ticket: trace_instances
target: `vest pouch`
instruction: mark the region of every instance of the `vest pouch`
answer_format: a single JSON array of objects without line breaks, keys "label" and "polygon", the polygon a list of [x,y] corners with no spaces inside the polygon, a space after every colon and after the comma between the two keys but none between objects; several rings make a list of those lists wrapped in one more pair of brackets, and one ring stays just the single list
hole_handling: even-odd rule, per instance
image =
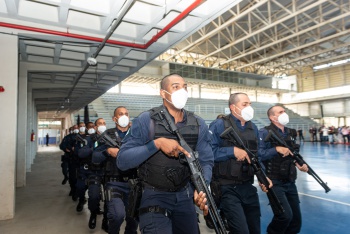
[{"label": "vest pouch", "polygon": [[228,161],[223,161],[225,162],[219,162],[218,167],[218,172],[219,176],[224,176],[226,175],[228,170],[228,165],[230,165],[226,162]]},{"label": "vest pouch", "polygon": [[182,182],[181,168],[166,168],[165,174],[169,181],[171,181],[175,187],[180,186],[183,181]]},{"label": "vest pouch", "polygon": [[243,172],[243,164],[240,162],[238,162],[234,160],[229,160],[231,161],[230,164],[230,173],[229,171],[230,175],[234,178],[237,178],[241,176]]},{"label": "vest pouch", "polygon": [[108,159],[105,165],[105,169],[106,175],[111,175],[113,169],[112,162],[109,160]]},{"label": "vest pouch", "polygon": [[297,171],[295,165],[292,163],[290,163],[290,167],[289,180],[293,182],[296,180],[297,176]]},{"label": "vest pouch", "polygon": [[291,162],[288,160],[283,161],[280,165],[280,175],[284,178],[288,178],[290,173]]},{"label": "vest pouch", "polygon": [[254,170],[252,166],[248,164],[247,167],[248,168],[247,175],[250,176],[254,176],[255,174],[254,175]]}]

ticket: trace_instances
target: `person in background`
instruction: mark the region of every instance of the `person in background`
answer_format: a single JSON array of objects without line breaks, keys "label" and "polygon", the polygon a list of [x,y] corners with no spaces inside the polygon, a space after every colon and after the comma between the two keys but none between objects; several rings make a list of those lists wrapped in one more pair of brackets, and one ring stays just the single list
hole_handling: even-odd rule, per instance
[{"label": "person in background", "polygon": [[49,144],[49,134],[47,132],[46,137],[46,146],[50,145]]},{"label": "person in background", "polygon": [[299,140],[301,144],[302,140],[304,143],[305,139],[304,141],[303,131],[302,128],[299,128],[297,132],[298,132]]}]

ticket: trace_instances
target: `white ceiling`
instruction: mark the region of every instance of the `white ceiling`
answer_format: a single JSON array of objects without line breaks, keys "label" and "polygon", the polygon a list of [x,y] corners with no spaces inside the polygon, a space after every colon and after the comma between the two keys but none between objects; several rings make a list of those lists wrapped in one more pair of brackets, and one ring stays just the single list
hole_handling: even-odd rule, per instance
[{"label": "white ceiling", "polygon": [[[19,35],[20,69],[26,69],[29,83],[32,88],[36,107],[40,118],[49,118],[59,112],[58,117],[62,117],[69,113],[79,110],[112,87],[137,71],[165,51],[234,6],[236,1],[228,0],[220,0],[219,4],[214,0],[201,1],[196,0],[53,0],[0,0],[0,33]],[[86,60],[90,57],[96,58],[98,62],[97,66],[89,66]],[[106,36],[113,26],[115,27],[108,40]],[[101,45],[104,38],[106,43],[103,49]]]},{"label": "white ceiling", "polygon": [[[60,117],[80,109],[102,94],[111,87],[132,75],[149,62],[157,59],[167,62],[174,62],[270,76],[302,72],[307,67],[349,58],[350,46],[350,0],[244,0],[240,1],[224,0],[133,0],[0,0],[0,33],[19,35],[20,69],[27,71],[29,84],[32,88],[39,117],[46,118],[60,110]],[[101,44],[112,25],[117,27],[102,49]],[[96,57],[98,65],[93,67],[86,64],[89,57]],[[176,24],[171,22],[181,17]]]}]

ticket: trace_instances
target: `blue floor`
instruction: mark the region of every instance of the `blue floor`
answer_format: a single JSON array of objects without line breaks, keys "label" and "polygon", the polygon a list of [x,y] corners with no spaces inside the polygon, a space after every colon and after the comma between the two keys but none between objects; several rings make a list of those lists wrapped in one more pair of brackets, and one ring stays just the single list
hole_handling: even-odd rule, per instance
[{"label": "blue floor", "polygon": [[[330,193],[325,193],[324,189],[318,184],[314,178],[306,173],[298,171],[297,186],[301,203],[301,209],[303,220],[302,228],[300,233],[307,234],[328,234],[332,233],[341,234],[350,234],[350,146],[341,144],[333,145],[307,142],[301,145],[300,153],[308,164],[331,189]],[[267,226],[271,220],[273,215],[268,203],[267,197],[259,189],[259,193],[261,208],[261,215],[262,233],[265,233]]]}]

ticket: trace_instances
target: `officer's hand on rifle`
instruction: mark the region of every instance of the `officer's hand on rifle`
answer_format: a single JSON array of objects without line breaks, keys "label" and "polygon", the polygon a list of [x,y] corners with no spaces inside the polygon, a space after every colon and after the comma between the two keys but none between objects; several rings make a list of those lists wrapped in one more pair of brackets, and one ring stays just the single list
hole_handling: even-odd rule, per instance
[{"label": "officer's hand on rifle", "polygon": [[206,204],[207,200],[206,198],[206,194],[201,191],[198,195],[198,193],[195,189],[194,194],[194,199],[195,203],[199,208],[199,209],[203,211],[203,215],[206,216],[208,213],[208,206]]},{"label": "officer's hand on rifle", "polygon": [[305,164],[302,165],[304,166],[301,166],[297,163],[295,163],[296,167],[301,171],[306,172],[308,171],[308,166]]},{"label": "officer's hand on rifle", "polygon": [[276,151],[282,155],[282,157],[287,157],[285,156],[293,155],[293,154],[288,148],[280,146],[276,146]]},{"label": "officer's hand on rifle", "polygon": [[251,163],[250,159],[246,151],[237,147],[234,147],[234,156],[236,157],[237,161],[242,161],[247,160],[248,163]]},{"label": "officer's hand on rifle", "polygon": [[108,147],[107,152],[111,157],[116,158],[119,151],[119,149],[117,148],[109,148]]},{"label": "officer's hand on rifle", "polygon": [[[268,193],[268,188],[266,188],[266,187],[263,183],[262,185],[259,181],[259,186],[261,187],[262,191],[266,193],[267,191]],[[269,183],[269,187],[270,189],[273,185],[272,181],[267,177],[266,178]]]},{"label": "officer's hand on rifle", "polygon": [[172,139],[161,138],[157,138],[159,139],[154,140],[154,142],[157,148],[169,156],[174,157],[178,157],[181,152],[187,156],[188,157],[190,157],[190,155],[184,148],[180,146],[178,142]]}]

